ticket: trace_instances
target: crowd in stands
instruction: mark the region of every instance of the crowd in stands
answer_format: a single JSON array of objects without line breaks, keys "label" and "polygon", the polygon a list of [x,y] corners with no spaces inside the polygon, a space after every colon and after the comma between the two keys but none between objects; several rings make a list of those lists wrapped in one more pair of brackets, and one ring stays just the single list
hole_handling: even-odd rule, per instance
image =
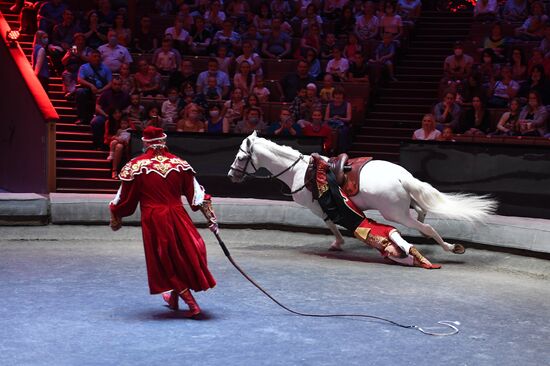
[{"label": "crowd in stands", "polygon": [[[33,68],[47,91],[49,75],[61,75],[66,98],[76,100],[78,123],[92,125],[94,147],[100,149],[110,148],[114,174],[120,161],[127,129],[139,130],[148,125],[156,125],[168,131],[222,133],[247,133],[255,129],[272,134],[322,136],[326,154],[346,151],[350,146],[352,107],[342,85],[350,82],[377,85],[382,78],[396,80],[394,68],[395,58],[421,11],[421,0],[378,1],[350,0],[272,0],[159,0],[147,2],[152,11],[143,12],[131,30],[128,25],[126,1],[95,0],[94,7],[86,11],[69,4],[70,0],[50,0],[37,3],[37,29],[33,49]],[[445,59],[440,91],[442,100],[422,122],[433,121],[437,130],[443,133],[530,135],[546,135],[546,106],[550,104],[547,77],[550,67],[550,27],[544,4],[525,0],[508,0],[502,8],[495,0],[479,0],[474,11],[475,21],[483,25],[491,24],[484,39],[469,48],[459,41],[454,47],[453,54]],[[287,59],[296,62],[281,80],[271,84],[265,77],[265,63]],[[508,108],[495,130],[492,126],[487,108]],[[265,115],[265,103],[285,101],[277,118]],[[415,131],[415,138],[434,138],[438,135],[424,128],[422,133]],[[169,26],[158,31],[159,18]],[[506,36],[504,30],[511,27],[514,33]],[[196,63],[197,57],[208,60],[204,63]]]},{"label": "crowd in stands", "polygon": [[474,9],[474,25],[469,39],[455,43],[453,53],[444,60],[444,74],[440,86],[441,102],[434,105],[432,113],[424,116],[421,129],[414,132],[413,139],[434,140],[449,140],[453,134],[476,136],[521,136],[550,138],[550,130],[548,124],[550,109],[550,23],[544,3],[538,1],[516,0],[507,0],[501,7],[496,0],[479,0]]}]

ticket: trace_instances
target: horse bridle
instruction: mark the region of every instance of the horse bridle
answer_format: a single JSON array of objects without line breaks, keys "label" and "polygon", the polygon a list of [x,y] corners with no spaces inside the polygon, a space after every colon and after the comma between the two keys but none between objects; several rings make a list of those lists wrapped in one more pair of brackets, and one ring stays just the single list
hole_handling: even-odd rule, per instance
[{"label": "horse bridle", "polygon": [[[238,169],[231,166],[229,169],[235,171],[247,176],[259,179],[275,179],[279,177],[289,171],[301,161],[299,160],[303,160],[307,163],[302,153],[300,153],[299,157],[289,166],[282,171],[275,175],[271,174],[266,176],[259,176],[255,174],[258,170],[254,164],[252,159],[253,151],[253,144],[248,138],[247,141],[248,151],[242,149],[242,147],[239,147],[239,151],[245,154],[247,159],[243,169]],[[290,196],[291,195],[300,191],[305,188],[306,184],[305,184],[294,191],[290,192]],[[255,172],[251,173],[246,171],[249,164],[251,165]]]}]

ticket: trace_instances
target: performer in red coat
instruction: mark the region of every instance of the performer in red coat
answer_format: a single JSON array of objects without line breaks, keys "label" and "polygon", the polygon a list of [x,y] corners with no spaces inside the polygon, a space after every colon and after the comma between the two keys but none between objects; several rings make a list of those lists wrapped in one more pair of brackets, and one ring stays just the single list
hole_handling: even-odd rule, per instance
[{"label": "performer in red coat", "polygon": [[150,294],[162,294],[169,307],[175,310],[179,309],[178,298],[181,297],[189,307],[189,311],[184,312],[185,317],[197,316],[201,311],[190,291],[203,291],[214,287],[216,283],[208,268],[205,244],[182,204],[181,195],[185,196],[193,210],[201,210],[209,221],[211,230],[216,233],[218,229],[210,198],[196,180],[195,172],[187,162],[168,152],[165,142],[166,136],[162,129],[150,126],[144,130],[142,139],[146,149],[145,153],[133,159],[123,167],[119,176],[122,183],[116,197],[110,204],[112,229],[117,230],[122,226],[121,218],[132,214],[140,202],[142,230]]}]

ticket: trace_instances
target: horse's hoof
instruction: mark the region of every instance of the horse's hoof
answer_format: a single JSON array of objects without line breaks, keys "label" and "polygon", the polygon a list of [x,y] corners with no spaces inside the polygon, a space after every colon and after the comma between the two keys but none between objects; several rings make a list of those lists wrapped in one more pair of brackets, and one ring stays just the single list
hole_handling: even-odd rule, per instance
[{"label": "horse's hoof", "polygon": [[340,245],[338,245],[332,244],[329,248],[328,250],[331,251],[343,251],[343,250]]},{"label": "horse's hoof", "polygon": [[454,248],[453,248],[452,252],[456,254],[464,254],[465,252],[465,247],[459,244],[454,244]]}]

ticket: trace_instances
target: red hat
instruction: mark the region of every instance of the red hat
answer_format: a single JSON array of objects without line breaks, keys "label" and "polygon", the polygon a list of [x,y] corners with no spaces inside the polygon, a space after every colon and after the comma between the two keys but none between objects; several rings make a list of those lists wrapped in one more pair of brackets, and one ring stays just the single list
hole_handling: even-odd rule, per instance
[{"label": "red hat", "polygon": [[154,142],[154,141],[166,139],[167,135],[164,133],[162,128],[160,128],[152,126],[148,126],[143,130],[143,134],[142,141],[145,142]]}]

